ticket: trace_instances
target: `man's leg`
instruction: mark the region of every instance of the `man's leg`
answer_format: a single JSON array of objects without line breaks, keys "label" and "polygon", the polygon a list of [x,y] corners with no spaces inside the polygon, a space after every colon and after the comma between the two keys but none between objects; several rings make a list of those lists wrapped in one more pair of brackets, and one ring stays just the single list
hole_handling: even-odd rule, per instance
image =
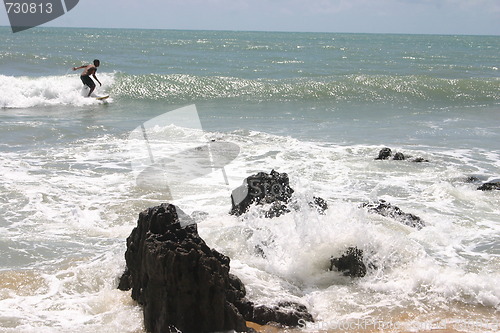
[{"label": "man's leg", "polygon": [[96,87],[95,83],[92,82],[92,85],[89,85],[90,90],[88,96],[86,97],[90,97],[92,93]]},{"label": "man's leg", "polygon": [[81,76],[81,79],[84,84],[90,88],[90,91],[87,97],[91,97],[90,96],[94,90],[96,86],[94,81],[88,76]]}]

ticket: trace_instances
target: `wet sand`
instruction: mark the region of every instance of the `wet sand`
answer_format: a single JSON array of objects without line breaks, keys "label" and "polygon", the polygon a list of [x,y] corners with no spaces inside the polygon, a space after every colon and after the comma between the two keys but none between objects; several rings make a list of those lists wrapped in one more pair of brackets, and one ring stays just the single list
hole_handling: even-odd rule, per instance
[{"label": "wet sand", "polygon": [[307,332],[330,333],[341,333],[339,332],[348,333],[359,333],[388,332],[409,333],[413,333],[417,332],[422,333],[470,333],[466,331],[459,331],[452,329],[442,329],[420,330],[405,331],[393,330],[374,329],[358,330],[321,330],[315,331],[309,330],[289,329],[285,329],[271,326],[267,325],[259,325],[251,322],[247,322],[247,326],[252,328],[261,333],[292,333]]}]

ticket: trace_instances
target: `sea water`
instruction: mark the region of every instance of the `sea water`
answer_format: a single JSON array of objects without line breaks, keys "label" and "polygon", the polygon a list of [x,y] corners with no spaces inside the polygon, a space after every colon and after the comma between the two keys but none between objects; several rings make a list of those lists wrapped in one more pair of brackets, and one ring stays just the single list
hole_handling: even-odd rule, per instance
[{"label": "sea water", "polygon": [[[130,293],[116,290],[118,280],[125,267],[125,240],[135,226],[139,211],[169,201],[196,217],[199,231],[209,246],[231,257],[231,271],[244,281],[249,298],[256,303],[271,305],[286,299],[306,304],[316,323],[300,323],[304,331],[409,331],[451,328],[469,332],[496,332],[500,330],[500,193],[477,191],[479,184],[500,178],[500,36],[456,36],[98,29],[34,28],[14,35],[7,27],[0,27],[0,332],[143,332],[142,309],[130,299]],[[174,186],[171,179],[152,187],[139,182],[133,160],[149,148],[134,145],[134,131],[143,128],[156,137],[198,144],[201,134],[208,141],[224,141],[238,147],[238,156],[221,169]],[[288,174],[297,199],[295,212],[266,220],[258,208],[253,208],[243,217],[229,216],[231,192],[249,175],[273,169]],[[329,270],[330,259],[353,245],[363,250],[369,266],[366,277],[353,279]],[[422,218],[426,226],[419,231],[361,208],[361,204],[382,199]],[[78,72],[70,68],[89,63],[95,58],[100,59],[98,95],[110,94],[105,102],[86,97]],[[197,128],[188,128],[166,121],[150,122],[185,106],[196,111]],[[412,157],[405,161],[374,160],[384,146]],[[326,199],[330,208],[321,216],[306,203],[315,195]],[[151,154],[173,156],[157,142]],[[413,163],[411,158],[422,157],[429,162]]]}]

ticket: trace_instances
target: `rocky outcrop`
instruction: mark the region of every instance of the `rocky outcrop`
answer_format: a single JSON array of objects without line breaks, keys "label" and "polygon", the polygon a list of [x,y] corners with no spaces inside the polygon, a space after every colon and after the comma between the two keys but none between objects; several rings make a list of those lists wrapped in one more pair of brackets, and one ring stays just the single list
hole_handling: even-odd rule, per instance
[{"label": "rocky outcrop", "polygon": [[345,253],[340,257],[336,258],[332,257],[330,260],[330,270],[333,272],[334,268],[341,272],[346,276],[355,277],[365,277],[367,270],[365,263],[363,261],[363,250],[359,249],[355,247],[349,247]]},{"label": "rocky outcrop", "polygon": [[[289,179],[287,173],[280,173],[273,170],[269,173],[262,172],[249,176],[244,180],[242,185],[232,191],[231,197],[232,207],[230,214],[239,216],[247,212],[251,205],[268,205],[269,207],[263,214],[269,218],[278,217],[291,211],[296,205],[291,204],[292,198],[294,191],[289,184]],[[313,201],[308,204],[312,207],[315,207],[322,215],[328,206],[324,199],[317,197],[313,197]]]},{"label": "rocky outcrop", "polygon": [[233,190],[231,197],[232,203],[232,207],[230,214],[239,216],[246,212],[252,204],[258,205],[271,204],[271,206],[265,215],[269,217],[277,217],[289,211],[287,204],[289,202],[294,191],[289,185],[289,179],[287,173],[279,173],[273,170],[269,173],[261,172],[246,178],[241,186]]},{"label": "rocky outcrop", "polygon": [[197,227],[188,216],[169,203],[141,212],[136,226],[127,240],[127,249],[125,255],[127,267],[120,280],[118,288],[122,290],[132,290],[132,298],[142,305],[144,314],[144,324],[147,331],[155,333],[180,331],[185,332],[210,332],[234,330],[240,332],[247,331],[246,320],[254,321],[260,324],[266,324],[271,321],[287,326],[296,326],[299,319],[312,321],[312,317],[302,305],[269,307],[265,306],[256,306],[245,298],[246,292],[243,283],[235,276],[229,273],[230,267],[230,258],[208,247],[197,231]]},{"label": "rocky outcrop", "polygon": [[[119,288],[123,290],[132,289],[132,298],[143,306],[145,328],[150,332],[158,333],[168,331],[172,326],[184,332],[206,332],[232,330],[247,331],[245,320],[229,299],[234,296],[229,272],[229,258],[209,248],[197,233],[196,224],[189,224],[182,229],[175,206],[165,204],[144,211],[140,214],[137,226],[127,239],[127,250],[125,256],[128,267],[120,280]],[[231,290],[233,294],[226,293]]]},{"label": "rocky outcrop", "polygon": [[477,190],[485,191],[500,190],[500,181],[496,181],[498,182],[491,182],[485,183],[478,187]]},{"label": "rocky outcrop", "polygon": [[268,325],[270,324],[287,327],[297,327],[300,323],[305,321],[312,322],[314,321],[311,314],[307,310],[305,306],[294,302],[290,302],[280,302],[276,305],[271,307],[263,305],[255,306],[250,301],[246,304],[241,304],[238,308],[247,320],[262,325]]},{"label": "rocky outcrop", "polygon": [[[399,152],[396,152],[393,156],[393,153],[391,149],[386,147],[385,148],[380,149],[378,157],[374,159],[377,160],[386,160],[390,159],[391,156],[393,160],[407,160],[411,157],[406,157],[403,153]],[[410,161],[417,163],[424,162],[429,162],[428,160],[421,157],[416,157],[418,158],[414,158]]]},{"label": "rocky outcrop", "polygon": [[478,176],[470,175],[471,176],[467,176],[463,179],[460,179],[466,183],[477,183],[481,182],[481,180]]},{"label": "rocky outcrop", "polygon": [[379,154],[377,158],[374,159],[376,160],[385,160],[389,159],[392,155],[392,151],[391,149],[386,147],[387,148],[382,148],[379,152]]},{"label": "rocky outcrop", "polygon": [[491,177],[489,177],[482,175],[470,175],[465,177],[466,178],[461,180],[465,182],[466,183],[476,184],[478,185],[477,190],[485,191],[500,190],[500,179],[495,179],[487,181]]},{"label": "rocky outcrop", "polygon": [[376,213],[386,217],[392,218],[408,226],[420,229],[425,226],[424,221],[419,217],[413,214],[405,213],[399,208],[390,204],[383,200],[379,200],[378,202],[370,203],[365,203],[361,206],[368,209],[368,211],[372,213]]},{"label": "rocky outcrop", "polygon": [[327,203],[323,198],[319,197],[313,197],[313,201],[311,202],[309,202],[309,206],[314,208],[318,211],[317,212],[323,215],[328,208],[328,204]]}]

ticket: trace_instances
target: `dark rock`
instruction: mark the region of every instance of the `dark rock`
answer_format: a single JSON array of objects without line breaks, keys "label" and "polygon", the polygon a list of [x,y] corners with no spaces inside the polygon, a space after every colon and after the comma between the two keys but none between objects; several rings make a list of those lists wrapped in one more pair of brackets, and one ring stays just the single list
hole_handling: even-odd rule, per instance
[{"label": "dark rock", "polygon": [[307,310],[306,306],[293,302],[280,302],[275,306],[269,307],[271,306],[261,305],[256,306],[251,302],[244,303],[241,303],[238,308],[247,320],[262,325],[272,324],[287,327],[295,327],[299,326],[299,323],[305,321],[314,322],[312,315]]},{"label": "dark rock", "polygon": [[405,160],[405,157],[403,153],[399,152],[398,152],[394,154],[393,160]]},{"label": "dark rock", "polygon": [[247,321],[253,322],[262,325],[272,324],[287,327],[295,327],[299,326],[299,323],[305,321],[314,322],[314,319],[305,306],[301,304],[293,302],[280,302],[275,306],[270,307],[265,305],[256,305],[245,297],[246,293],[245,288],[240,279],[233,275],[230,275],[230,287],[226,294],[228,296],[228,300],[233,304]]},{"label": "dark rock", "polygon": [[[381,149],[378,156],[375,160],[386,160],[390,158],[392,155],[394,160],[406,160],[410,157],[405,156],[404,154],[400,152],[396,152],[393,156],[392,151],[391,149],[386,147]],[[410,161],[418,163],[423,162],[428,162],[430,161],[421,157],[417,157]]]},{"label": "dark rock", "polygon": [[[246,320],[264,324],[268,320],[287,326],[297,326],[299,318],[311,322],[312,317],[303,305],[270,307],[256,306],[245,298],[246,290],[240,279],[229,273],[230,259],[217,251],[209,248],[198,234],[196,224],[192,224],[190,219],[173,205],[163,204],[140,213],[137,225],[127,239],[127,249],[125,255],[127,267],[120,279],[118,288],[122,290],[132,290],[132,298],[142,305],[144,314],[144,324],[147,331],[155,333],[166,332],[209,332],[234,330],[240,332],[247,331]],[[184,216],[184,222],[179,217]]]},{"label": "dark rock", "polygon": [[500,190],[500,181],[496,182],[491,182],[485,183],[478,187],[477,190],[486,191],[496,190]]},{"label": "dark rock", "polygon": [[363,251],[355,247],[349,247],[346,252],[339,258],[330,258],[330,270],[333,270],[334,267],[341,272],[346,276],[355,277],[365,277],[367,270],[365,263],[363,261]]},{"label": "dark rock", "polygon": [[290,210],[286,204],[279,202],[273,202],[270,207],[263,215],[267,218],[271,218],[278,217],[282,215],[290,212]]},{"label": "dark rock", "polygon": [[289,185],[289,179],[287,173],[279,173],[273,170],[270,174],[263,172],[247,177],[241,186],[233,190],[231,197],[232,203],[232,207],[230,214],[239,216],[246,212],[252,204],[258,205],[269,204],[273,204],[266,214],[269,217],[277,217],[289,211],[286,205],[289,201],[294,191]]},{"label": "dark rock", "polygon": [[389,148],[382,148],[379,152],[379,154],[377,158],[374,159],[379,160],[384,160],[389,159],[390,156],[392,156],[392,150]]},{"label": "dark rock", "polygon": [[184,332],[207,332],[233,330],[240,331],[247,331],[245,320],[230,301],[244,294],[244,290],[237,289],[242,285],[229,275],[229,258],[209,248],[197,232],[196,224],[190,224],[182,229],[175,206],[163,204],[141,213],[136,227],[127,239],[127,250],[125,255],[127,268],[120,281],[120,290],[132,288],[132,298],[143,306],[145,329],[150,332],[172,332],[172,326]]},{"label": "dark rock", "polygon": [[125,291],[132,289],[132,278],[130,273],[128,269],[128,267],[126,267],[126,268],[119,280],[119,283],[117,288],[120,290]]},{"label": "dark rock", "polygon": [[393,218],[406,225],[412,227],[419,229],[425,226],[424,221],[419,217],[413,214],[405,213],[399,208],[390,204],[383,200],[379,200],[379,202],[373,203],[364,203],[361,207],[367,207],[369,212],[373,213],[377,213],[383,216]]},{"label": "dark rock", "polygon": [[261,245],[260,246],[259,244],[254,247],[255,253],[256,255],[261,257],[263,258],[267,258],[266,254],[264,250]]},{"label": "dark rock", "polygon": [[[294,191],[289,184],[289,179],[287,173],[279,173],[273,170],[269,173],[261,172],[246,178],[241,186],[232,191],[231,197],[232,207],[230,214],[239,216],[247,212],[251,205],[269,205],[264,212],[264,216],[268,218],[278,217],[293,210],[299,210],[300,206],[296,201],[292,201],[292,195]],[[310,207],[314,207],[322,215],[328,207],[326,201],[319,197],[313,197],[313,199],[309,204]]]},{"label": "dark rock", "polygon": [[229,302],[235,304],[245,298],[246,294],[246,289],[244,285],[240,279],[236,276],[232,274],[229,274],[229,286],[227,290],[226,291],[226,295]]},{"label": "dark rock", "polygon": [[417,163],[425,162],[429,162],[430,161],[421,157],[419,157],[414,159],[413,158],[412,162]]},{"label": "dark rock", "polygon": [[464,182],[469,183],[477,183],[481,182],[481,179],[479,177],[475,176],[467,176],[464,180]]},{"label": "dark rock", "polygon": [[315,208],[320,214],[324,214],[327,209],[328,209],[328,205],[326,201],[320,197],[313,197],[313,201],[309,203],[309,206]]}]

